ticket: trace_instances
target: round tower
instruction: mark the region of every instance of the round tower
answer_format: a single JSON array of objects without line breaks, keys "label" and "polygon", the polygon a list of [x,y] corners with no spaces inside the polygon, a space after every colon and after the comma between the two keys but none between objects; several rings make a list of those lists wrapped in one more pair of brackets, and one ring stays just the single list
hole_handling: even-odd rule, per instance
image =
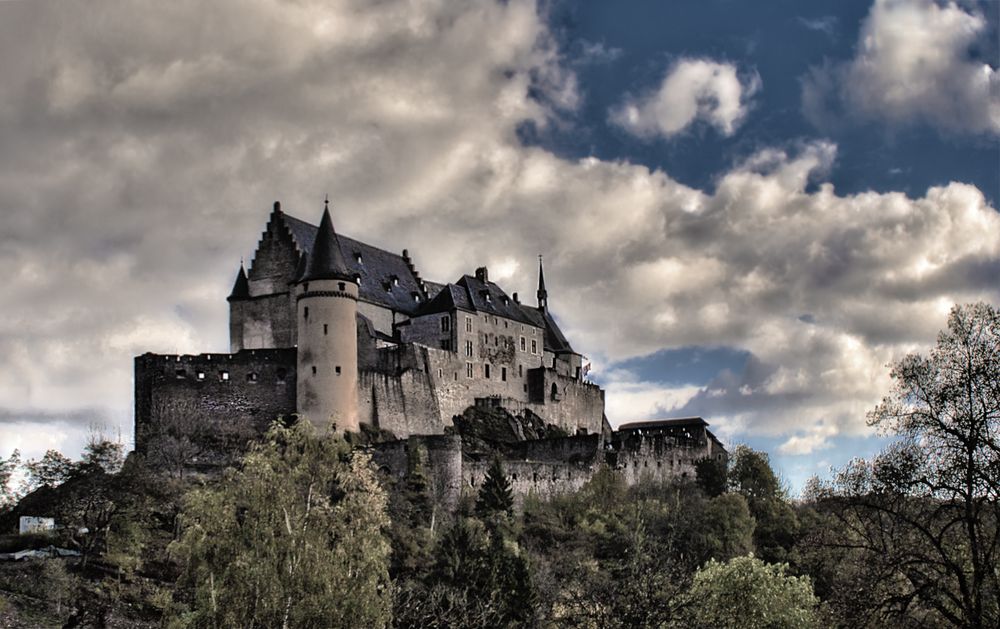
[{"label": "round tower", "polygon": [[322,434],[333,426],[337,432],[359,431],[358,406],[357,330],[356,325],[358,286],[347,268],[328,209],[324,210],[318,232],[304,269],[295,286],[298,337],[297,354],[297,406],[299,414],[310,420]]}]

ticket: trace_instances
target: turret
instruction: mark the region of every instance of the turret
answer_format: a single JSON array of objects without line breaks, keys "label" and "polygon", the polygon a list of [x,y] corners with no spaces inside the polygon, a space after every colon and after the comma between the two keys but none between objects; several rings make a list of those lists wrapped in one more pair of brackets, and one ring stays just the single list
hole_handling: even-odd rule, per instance
[{"label": "turret", "polygon": [[358,406],[357,330],[356,326],[358,287],[346,265],[329,211],[326,207],[311,251],[295,286],[298,339],[297,354],[297,410],[323,433],[333,424],[338,432],[359,431]]},{"label": "turret", "polygon": [[241,261],[240,268],[230,295],[227,299],[230,306],[230,351],[234,353],[244,349],[244,304],[250,297],[249,284],[247,276],[242,260]]},{"label": "turret", "polygon": [[547,312],[547,292],[545,286],[542,262],[542,256],[539,254],[539,268],[537,298],[537,306],[540,311]]}]

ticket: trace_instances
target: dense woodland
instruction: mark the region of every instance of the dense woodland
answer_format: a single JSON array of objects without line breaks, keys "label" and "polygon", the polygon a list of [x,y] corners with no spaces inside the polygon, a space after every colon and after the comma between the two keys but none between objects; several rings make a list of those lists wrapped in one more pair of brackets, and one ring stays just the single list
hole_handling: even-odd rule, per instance
[{"label": "dense woodland", "polygon": [[[699,464],[696,481],[626,487],[612,469],[601,469],[581,491],[544,501],[529,497],[518,511],[501,463],[494,463],[483,486],[452,514],[436,503],[423,471],[415,461],[405,482],[390,483],[375,472],[365,451],[339,437],[313,435],[307,423],[278,423],[235,465],[220,474],[167,474],[133,454],[123,461],[120,445],[96,438],[78,462],[52,451],[39,461],[6,460],[0,468],[3,484],[2,551],[51,545],[78,550],[79,557],[0,563],[0,626],[89,627],[919,627],[998,627],[998,524],[1000,488],[1000,316],[992,305],[957,306],[930,354],[908,356],[891,367],[895,386],[869,415],[869,422],[896,439],[874,460],[856,460],[827,480],[812,479],[801,496],[792,500],[763,453],[737,445],[725,468],[710,460]],[[15,536],[17,514],[51,515],[64,526],[50,535]],[[15,489],[8,482],[18,469],[25,481]]]}]

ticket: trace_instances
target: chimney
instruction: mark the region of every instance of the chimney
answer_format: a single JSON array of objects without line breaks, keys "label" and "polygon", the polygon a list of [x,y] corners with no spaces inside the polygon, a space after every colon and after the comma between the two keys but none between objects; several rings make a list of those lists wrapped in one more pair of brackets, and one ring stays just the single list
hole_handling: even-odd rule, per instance
[{"label": "chimney", "polygon": [[476,269],[475,275],[477,280],[481,281],[481,282],[485,283],[489,281],[488,276],[488,270],[486,266],[484,266]]}]

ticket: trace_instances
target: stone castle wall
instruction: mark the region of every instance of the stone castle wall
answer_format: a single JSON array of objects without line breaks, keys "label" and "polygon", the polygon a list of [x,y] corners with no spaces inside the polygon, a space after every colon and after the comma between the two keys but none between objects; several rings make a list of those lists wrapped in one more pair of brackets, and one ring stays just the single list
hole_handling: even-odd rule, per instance
[{"label": "stone castle wall", "polygon": [[296,407],[296,354],[294,349],[270,349],[266,350],[247,350],[233,354],[169,355],[144,354],[135,358],[135,421],[136,449],[142,452],[150,435],[165,429],[178,429],[190,431],[228,433],[236,430],[259,434],[278,416],[294,414]]}]

